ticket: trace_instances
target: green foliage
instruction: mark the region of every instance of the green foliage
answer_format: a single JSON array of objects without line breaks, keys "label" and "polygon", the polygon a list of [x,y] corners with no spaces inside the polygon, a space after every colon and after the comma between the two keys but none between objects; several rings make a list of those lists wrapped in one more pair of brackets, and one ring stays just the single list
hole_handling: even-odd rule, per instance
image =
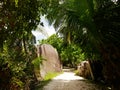
[{"label": "green foliage", "polygon": [[17,90],[23,89],[26,83],[26,80],[30,80],[33,79],[33,71],[31,62],[34,57],[36,56],[35,53],[32,43],[32,41],[31,41],[33,37],[31,31],[31,30],[37,28],[35,27],[39,24],[40,18],[39,7],[40,1],[38,0],[4,0],[0,1],[0,74],[0,89],[12,90],[16,89]]},{"label": "green foliage", "polygon": [[[33,56],[29,54],[25,54],[25,52],[20,51],[16,50],[18,49],[12,48],[11,49],[7,47],[7,43],[6,45],[4,45],[3,51],[4,52],[0,53],[0,73],[1,71],[0,77],[0,81],[1,79],[0,84],[1,85],[0,89],[6,88],[7,89],[13,90],[13,89],[17,88],[18,90],[21,89],[26,88],[24,87],[25,85],[27,80],[32,81],[33,77],[34,79],[33,74],[33,68],[31,62],[34,57],[34,54]],[[4,86],[5,85],[7,86]]]},{"label": "green foliage", "polygon": [[63,48],[60,54],[62,62],[63,62],[63,65],[67,66],[76,67],[78,63],[79,63],[84,60],[85,60],[85,56],[83,52],[82,54],[82,52],[79,46],[78,46],[74,44],[72,44],[68,45],[68,46]]},{"label": "green foliage", "polygon": [[[17,39],[18,38],[24,38],[22,37],[26,35],[26,33],[31,33],[31,30],[36,27],[37,24],[39,24],[39,19],[40,21],[39,16],[40,14],[38,13],[39,9],[39,1],[37,0],[31,1],[33,0],[23,0],[25,1],[15,0],[15,1],[14,3],[14,0],[1,0],[3,1],[0,1],[1,8],[0,11],[1,15],[0,13],[0,25],[1,29],[0,36],[1,45],[0,48],[2,48],[3,42],[6,40],[12,39],[13,41]],[[18,2],[18,6],[16,7],[15,3],[16,2],[17,4]]]},{"label": "green foliage", "polygon": [[[51,24],[53,24],[55,28],[57,28],[59,33],[62,33],[64,38],[67,43],[74,43],[79,44],[79,45],[84,53],[88,56],[89,59],[101,59],[101,54],[104,54],[104,51],[100,48],[102,48],[106,49],[110,47],[115,49],[119,49],[120,40],[119,39],[120,34],[119,30],[120,24],[119,25],[120,20],[119,18],[120,12],[119,7],[120,9],[119,0],[115,3],[111,0],[65,0],[61,2],[58,0],[59,1],[52,0],[48,0],[46,1],[50,1],[48,7],[46,7],[47,12],[45,13],[47,17]],[[118,50],[116,53],[119,52]],[[118,57],[117,55],[116,57]]]},{"label": "green foliage", "polygon": [[76,70],[74,71],[75,75],[79,75],[79,70]]},{"label": "green foliage", "polygon": [[18,87],[23,88],[24,84],[21,80],[15,77],[12,77],[11,80],[11,82],[9,83],[17,85]]},{"label": "green foliage", "polygon": [[[15,80],[16,82],[21,81],[25,84],[25,78],[30,75],[32,71],[31,66],[32,68],[31,62],[34,56],[31,45],[32,45],[31,38],[32,40],[31,30],[37,28],[35,27],[39,24],[40,18],[40,14],[45,14],[49,21],[49,23],[54,25],[54,26],[58,31],[58,33],[62,33],[64,40],[55,36],[52,37],[53,39],[48,40],[47,43],[51,44],[58,49],[58,51],[63,59],[66,60],[66,61],[70,59],[71,63],[83,60],[86,57],[92,59],[101,59],[102,56],[105,61],[107,61],[111,62],[118,60],[119,60],[120,56],[120,36],[120,0],[116,1],[116,3],[112,2],[112,0],[60,0],[62,1],[56,0],[3,0],[1,1],[0,2],[0,67],[0,73],[2,73],[0,77],[1,78],[3,73],[4,78],[3,76],[2,80],[0,80],[0,84],[3,84],[4,87],[0,87],[5,89],[5,88],[9,90],[9,88],[4,86],[4,85],[8,85],[11,81],[11,80]],[[120,68],[116,67],[116,63],[111,64],[115,70],[117,68],[116,72],[119,72],[119,69]],[[15,83],[19,86],[23,85],[24,84]],[[117,76],[117,74],[113,73],[117,78],[120,74]],[[67,45],[66,43],[62,43],[65,41],[69,44]],[[77,53],[79,51],[81,54]],[[11,78],[15,77],[15,79]]]},{"label": "green foliage", "polygon": [[[79,45],[83,52],[85,56],[87,56],[88,59],[97,60],[103,60],[104,62],[104,67],[103,67],[105,75],[104,75],[106,80],[108,80],[108,83],[112,82],[114,83],[112,83],[115,87],[120,85],[114,84],[120,81],[118,79],[120,76],[119,62],[120,56],[120,0],[62,0],[62,2],[61,4],[59,0],[54,1],[56,0],[48,0],[46,1],[51,1],[47,8],[47,16],[46,16],[49,20],[54,26],[54,27],[58,29],[58,32],[63,34],[64,38],[65,41],[69,44],[74,43]],[[115,70],[111,72],[111,68]],[[63,54],[65,57],[65,52]],[[114,78],[112,77],[113,75],[114,77]],[[114,80],[115,82],[115,83],[113,82]],[[70,50],[66,51],[67,52]]]},{"label": "green foliage", "polygon": [[49,72],[45,75],[44,80],[50,80],[59,75],[60,73],[61,75],[61,72],[57,73],[59,72]]},{"label": "green foliage", "polygon": [[[93,50],[98,48],[99,37],[98,32],[96,29],[95,24],[93,20],[94,13],[96,9],[95,8],[96,4],[95,3],[96,0],[68,0],[70,1],[64,0],[61,4],[59,0],[55,2],[55,0],[50,0],[50,7],[48,4],[47,11],[46,16],[51,23],[53,23],[54,27],[57,28],[58,28],[58,33],[62,33],[65,41],[70,44],[72,43],[79,44],[79,45],[84,53],[90,57],[88,58],[93,58],[92,55],[99,51],[95,50]],[[57,3],[58,5],[54,4]]]},{"label": "green foliage", "polygon": [[40,43],[41,44],[50,44],[55,48],[57,49],[58,53],[61,53],[61,51],[63,44],[63,39],[61,37],[57,37],[59,36],[55,34],[49,37],[49,38],[45,40],[41,40]]},{"label": "green foliage", "polygon": [[40,64],[42,64],[42,61],[45,60],[47,60],[42,57],[38,57],[36,58],[32,61],[32,64],[35,66],[33,67],[39,69],[40,68]]},{"label": "green foliage", "polygon": [[[7,72],[7,69],[8,71],[9,69],[8,74],[10,78],[8,79],[9,83],[6,84],[10,85],[9,84],[13,85],[14,84],[18,87],[23,88],[24,84],[22,80],[26,74],[27,73],[23,70],[25,70],[27,66],[26,67],[27,63],[28,62],[25,62],[27,58],[25,57],[23,53],[19,53],[19,55],[13,48],[10,52],[10,49],[9,51],[5,48],[3,52],[1,53],[0,54],[0,62],[1,70],[0,71]],[[0,77],[1,79],[2,79],[2,77]],[[4,82],[0,82],[2,83]],[[1,88],[3,88],[2,86]],[[6,78],[3,78],[4,79]],[[6,81],[4,80],[3,81]]]},{"label": "green foliage", "polygon": [[62,60],[63,65],[67,66],[68,65],[72,67],[74,67],[79,63],[84,60],[85,60],[85,56],[83,52],[82,54],[82,51],[79,46],[78,46],[74,44],[69,44],[65,46],[65,44],[62,38],[57,36],[58,35],[53,34],[55,35],[53,35],[47,39],[45,40],[40,41],[40,44],[50,44],[57,49],[58,52],[60,56],[61,62]]},{"label": "green foliage", "polygon": [[40,83],[35,89],[36,90],[42,90],[43,88],[43,86],[47,85],[53,78],[63,73],[61,72],[49,72],[49,74],[48,72],[44,78]]}]

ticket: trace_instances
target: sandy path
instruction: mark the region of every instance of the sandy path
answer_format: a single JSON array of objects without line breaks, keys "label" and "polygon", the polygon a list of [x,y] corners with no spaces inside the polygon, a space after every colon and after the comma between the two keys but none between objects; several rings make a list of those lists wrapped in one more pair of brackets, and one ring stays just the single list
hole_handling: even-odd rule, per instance
[{"label": "sandy path", "polygon": [[83,78],[78,76],[75,76],[74,73],[70,72],[64,72],[64,73],[56,77],[49,83],[45,86],[44,85],[43,90],[102,90],[101,87],[95,84],[94,84]]}]

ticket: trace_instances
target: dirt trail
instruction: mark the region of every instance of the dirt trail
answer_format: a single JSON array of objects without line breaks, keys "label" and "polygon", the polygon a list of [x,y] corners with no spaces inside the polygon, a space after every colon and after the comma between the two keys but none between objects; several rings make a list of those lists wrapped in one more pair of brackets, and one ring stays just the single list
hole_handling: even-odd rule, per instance
[{"label": "dirt trail", "polygon": [[44,85],[43,90],[105,90],[100,88],[102,87],[99,87],[101,86],[94,84],[96,83],[91,83],[91,82],[81,77],[77,76],[74,76],[76,75],[72,72],[64,72],[64,73],[58,76],[53,79],[52,80],[52,81],[45,86]]}]

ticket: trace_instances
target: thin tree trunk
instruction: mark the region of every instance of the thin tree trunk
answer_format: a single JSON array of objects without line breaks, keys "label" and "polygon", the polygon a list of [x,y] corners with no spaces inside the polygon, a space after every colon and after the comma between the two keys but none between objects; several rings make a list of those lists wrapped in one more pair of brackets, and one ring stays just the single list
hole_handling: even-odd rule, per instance
[{"label": "thin tree trunk", "polygon": [[88,65],[89,67],[92,80],[94,80],[95,79],[93,73],[92,67],[91,66],[91,62],[92,61],[88,60]]}]

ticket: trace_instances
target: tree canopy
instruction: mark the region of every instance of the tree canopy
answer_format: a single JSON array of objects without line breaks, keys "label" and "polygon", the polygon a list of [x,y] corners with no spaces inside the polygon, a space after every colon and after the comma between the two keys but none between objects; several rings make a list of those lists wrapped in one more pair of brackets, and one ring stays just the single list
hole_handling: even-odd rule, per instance
[{"label": "tree canopy", "polygon": [[18,90],[26,87],[24,87],[27,83],[25,82],[29,79],[30,81],[33,77],[33,71],[31,62],[33,58],[34,56],[35,58],[35,53],[33,48],[32,41],[33,37],[31,31],[36,28],[36,27],[39,23],[40,19],[40,11],[39,13],[40,5],[40,1],[38,0],[4,0],[0,1],[0,87],[1,85],[0,89],[12,90],[16,89]]},{"label": "tree canopy", "polygon": [[3,0],[1,1],[0,2],[0,28],[1,26],[0,31],[0,36],[1,48],[2,48],[4,41],[5,41],[11,38],[11,40],[16,40],[16,38],[19,38],[20,39],[25,35],[32,32],[30,31],[35,28],[39,23],[40,19],[39,8],[39,2],[36,0],[33,1],[29,0],[23,0],[25,1],[17,0]]},{"label": "tree canopy", "polygon": [[101,52],[102,54],[101,48],[103,47],[107,48],[108,46],[108,44],[113,46],[114,47],[118,47],[119,43],[120,45],[119,37],[120,33],[119,28],[119,13],[120,13],[119,9],[120,5],[119,6],[119,1],[115,3],[110,0],[70,0],[65,0],[61,1],[57,0],[47,0],[49,3],[46,8],[46,16],[49,20],[50,23],[54,23],[54,27],[59,29],[58,31],[59,33],[63,33],[64,35],[65,40],[69,42],[68,43],[74,42],[75,43],[79,43],[80,45],[87,54],[88,51],[88,55],[90,53],[93,55],[92,53],[96,54],[97,52]]},{"label": "tree canopy", "polygon": [[58,36],[59,35],[55,34],[51,36],[47,39],[40,41],[40,44],[50,44],[55,48],[56,48],[59,54],[59,56],[63,65],[64,66],[75,67],[76,68],[78,64],[82,61],[86,59],[84,54],[79,46],[73,43],[69,45],[65,45],[63,38]]},{"label": "tree canopy", "polygon": [[[120,57],[120,0],[113,2],[113,0],[3,0],[1,1],[0,2],[0,67],[1,65],[0,70],[1,74],[0,78],[1,89],[9,89],[14,86],[14,88],[18,89],[19,88],[24,88],[27,79],[29,75],[28,71],[30,70],[33,71],[27,66],[31,66],[32,52],[31,41],[32,37],[31,30],[36,28],[40,21],[40,15],[46,15],[46,17],[49,21],[50,24],[53,24],[58,33],[62,33],[64,38],[64,41],[66,41],[65,45],[68,44],[68,45],[75,44],[79,45],[79,46],[89,59],[99,59],[103,61],[105,77],[106,81],[111,84],[115,84],[120,81],[118,79],[120,76],[119,61]],[[73,47],[68,47],[72,50],[75,50],[70,48],[72,48]],[[115,69],[112,72],[111,69]],[[8,81],[9,82],[4,82],[4,81]],[[7,74],[4,72],[8,72]],[[68,52],[67,49],[66,52]]]},{"label": "tree canopy", "polygon": [[[79,44],[84,53],[88,55],[88,58],[93,60],[95,59],[99,59],[105,63],[103,63],[104,69],[104,73],[106,81],[111,84],[116,84],[111,82],[113,81],[118,82],[120,81],[116,79],[119,77],[120,77],[119,63],[120,53],[120,1],[118,0],[116,2],[112,0],[45,0],[49,3],[45,3],[48,5],[44,7],[46,11],[45,13],[47,18],[49,19],[49,22],[54,24],[54,26],[58,32],[63,34],[65,41],[67,41],[68,44],[74,43]],[[114,68],[115,71],[110,72],[112,71],[110,70]],[[115,78],[111,77],[115,75]]]}]

